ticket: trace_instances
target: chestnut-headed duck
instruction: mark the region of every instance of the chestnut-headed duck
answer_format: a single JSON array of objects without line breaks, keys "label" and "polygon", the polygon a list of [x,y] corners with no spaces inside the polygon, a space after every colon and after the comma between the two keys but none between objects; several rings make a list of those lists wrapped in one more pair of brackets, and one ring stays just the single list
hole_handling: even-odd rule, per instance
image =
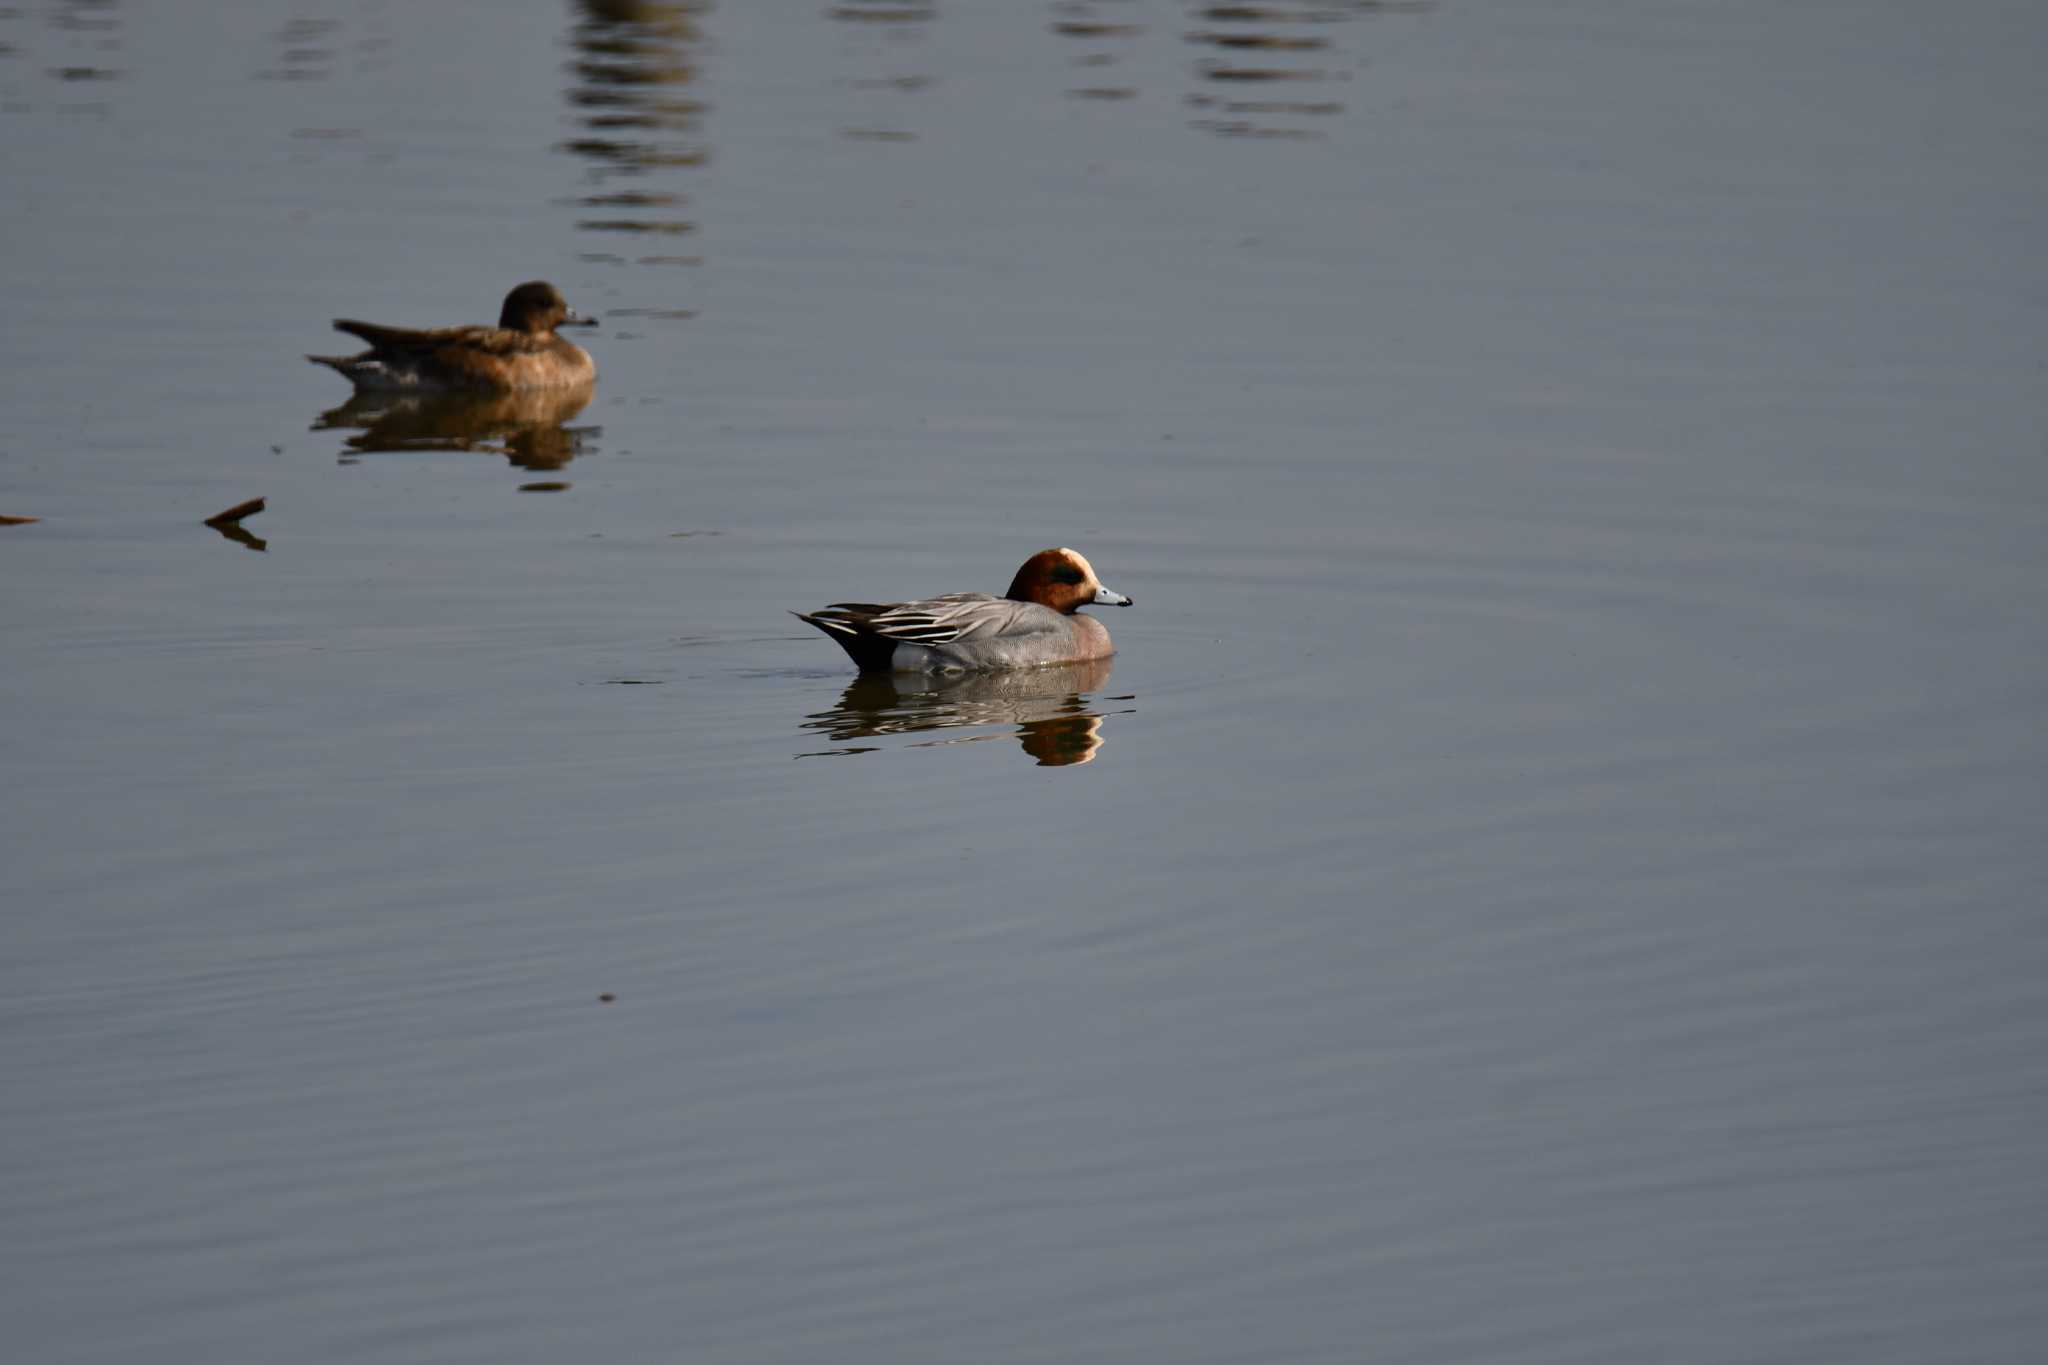
[{"label": "chestnut-headed duck", "polygon": [[792,613],[826,633],[847,652],[861,672],[948,672],[1068,664],[1110,657],[1114,648],[1102,623],[1075,610],[1087,604],[1129,606],[1133,599],[1102,586],[1087,559],[1070,548],[1052,548],[1035,553],[1019,568],[1004,597],[967,592],[896,604],[837,603],[812,613]]},{"label": "chestnut-headed duck", "polygon": [[420,329],[397,328],[338,318],[332,326],[367,341],[372,349],[350,357],[308,355],[310,361],[332,367],[362,390],[431,390],[506,391],[564,388],[593,383],[596,369],[588,352],[554,333],[559,325],[596,326],[595,320],[574,314],[553,284],[537,280],[517,286],[506,296],[497,325]]}]

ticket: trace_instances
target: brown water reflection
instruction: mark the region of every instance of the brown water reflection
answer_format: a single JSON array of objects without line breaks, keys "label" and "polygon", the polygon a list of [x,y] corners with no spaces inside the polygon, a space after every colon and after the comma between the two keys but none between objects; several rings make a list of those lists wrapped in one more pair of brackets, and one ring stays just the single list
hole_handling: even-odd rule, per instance
[{"label": "brown water reflection", "polygon": [[203,523],[223,537],[250,550],[257,552],[267,552],[269,541],[264,538],[256,536],[238,523],[216,523],[211,521]]},{"label": "brown water reflection", "polygon": [[358,433],[347,438],[344,460],[355,454],[421,451],[479,451],[504,455],[517,468],[555,471],[591,449],[602,427],[565,425],[587,406],[594,392],[591,384],[571,389],[492,394],[427,394],[359,393],[339,407],[324,412],[312,423],[311,430],[352,430]]},{"label": "brown water reflection", "polygon": [[[1231,88],[1268,83],[1325,83],[1347,79],[1349,74],[1330,64],[1344,60],[1332,37],[1307,27],[1331,25],[1376,7],[1369,6],[1276,3],[1201,7],[1196,13],[1214,27],[1188,32],[1184,39],[1211,52],[1194,65],[1201,80]],[[1344,103],[1328,99],[1245,98],[1199,91],[1189,96],[1186,103],[1206,113],[1191,126],[1222,136],[1264,138],[1318,138],[1324,131],[1305,121],[1343,113]]]},{"label": "brown water reflection", "polygon": [[[649,181],[706,164],[711,153],[702,139],[702,124],[709,105],[684,90],[698,80],[705,43],[699,18],[711,8],[706,0],[582,0],[568,38],[576,53],[568,67],[574,79],[565,94],[578,132],[557,146],[587,161],[591,190],[568,201],[583,211],[575,226],[584,232],[659,239],[665,247],[697,231],[697,221],[681,213],[688,197],[679,190],[652,186]],[[636,263],[694,267],[701,258],[672,251],[639,256]],[[579,258],[590,264],[630,264],[621,252],[588,252]],[[687,319],[694,310],[673,307],[651,315]],[[621,178],[636,181],[632,188],[613,188]]]},{"label": "brown water reflection", "polygon": [[1063,766],[1091,762],[1105,743],[1101,735],[1105,715],[1087,697],[1106,686],[1113,665],[1110,659],[1059,667],[949,676],[869,674],[854,679],[835,706],[806,718],[803,729],[824,734],[839,747],[803,754],[799,757],[867,753],[884,746],[854,741],[966,728],[1015,727],[994,733],[961,735],[913,741],[911,747],[932,747],[1016,737],[1024,753],[1041,766]]}]

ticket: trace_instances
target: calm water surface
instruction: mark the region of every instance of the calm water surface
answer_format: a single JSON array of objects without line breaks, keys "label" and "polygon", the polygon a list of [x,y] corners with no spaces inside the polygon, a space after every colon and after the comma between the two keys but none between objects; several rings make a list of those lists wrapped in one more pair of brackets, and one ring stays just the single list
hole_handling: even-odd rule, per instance
[{"label": "calm water surface", "polygon": [[[26,2],[0,9],[0,513],[42,520],[0,529],[0,843],[8,948],[0,957],[0,1297],[9,1356],[40,1361],[1164,1362],[2032,1361],[2048,1329],[2048,932],[2042,851],[2048,558],[2047,11],[2021,4],[1166,4],[227,3]],[[1074,544],[1124,593],[1114,668],[924,686],[862,680],[788,609],[1001,585],[1030,550]],[[603,320],[588,403],[364,404],[300,355],[336,349],[335,315],[417,325],[489,320],[510,285],[540,276]],[[230,540],[200,520],[258,494],[269,506]]]}]

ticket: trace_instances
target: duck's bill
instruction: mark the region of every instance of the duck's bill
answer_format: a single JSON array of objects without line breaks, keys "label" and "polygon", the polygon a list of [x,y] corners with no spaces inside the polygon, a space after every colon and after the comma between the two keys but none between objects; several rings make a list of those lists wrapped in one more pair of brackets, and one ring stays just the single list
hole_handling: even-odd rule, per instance
[{"label": "duck's bill", "polygon": [[558,325],[593,327],[600,326],[599,319],[571,311],[565,315]]},{"label": "duck's bill", "polygon": [[1132,605],[1132,598],[1099,585],[1092,600],[1096,604],[1103,605],[1126,606]]}]

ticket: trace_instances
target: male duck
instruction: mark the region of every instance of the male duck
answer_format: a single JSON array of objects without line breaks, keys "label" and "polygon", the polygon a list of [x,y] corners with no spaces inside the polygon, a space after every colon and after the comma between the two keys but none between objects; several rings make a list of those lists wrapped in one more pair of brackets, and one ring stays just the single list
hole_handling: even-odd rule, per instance
[{"label": "male duck", "polygon": [[417,330],[382,326],[348,319],[335,319],[333,327],[366,340],[372,349],[350,357],[308,355],[308,360],[334,368],[362,390],[441,390],[504,391],[569,388],[594,383],[595,365],[588,352],[554,333],[559,325],[596,325],[594,320],[574,314],[553,284],[537,280],[519,285],[506,296],[497,327],[472,326]]},{"label": "male duck", "polygon": [[981,593],[953,593],[917,601],[889,604],[837,603],[813,613],[792,613],[826,633],[847,652],[861,672],[950,672],[1077,663],[1109,657],[1114,651],[1107,628],[1091,617],[1076,614],[1076,608],[1090,604],[1129,606],[1133,599],[1102,586],[1087,559],[1070,548],[1055,548],[1036,553],[1021,566],[1003,598]]}]

